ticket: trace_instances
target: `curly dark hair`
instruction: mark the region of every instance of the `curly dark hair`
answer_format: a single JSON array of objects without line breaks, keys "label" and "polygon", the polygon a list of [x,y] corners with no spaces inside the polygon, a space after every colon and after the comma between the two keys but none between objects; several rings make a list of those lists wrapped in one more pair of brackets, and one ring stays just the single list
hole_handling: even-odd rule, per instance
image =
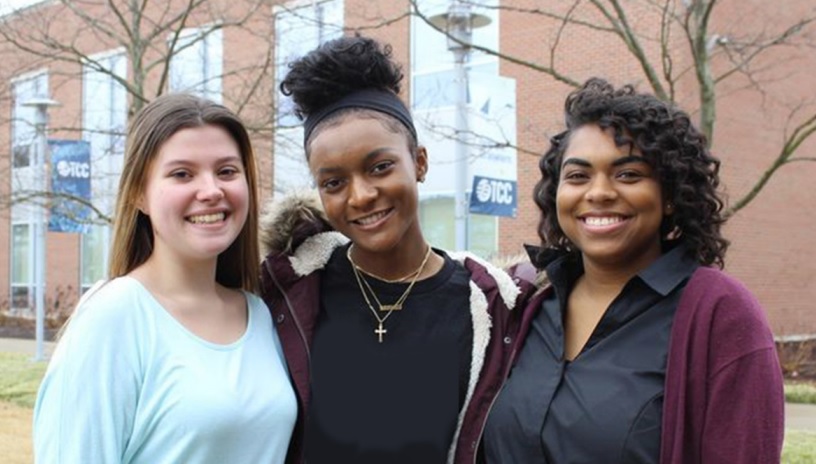
[{"label": "curly dark hair", "polygon": [[724,205],[718,191],[720,161],[709,153],[705,136],[694,127],[687,113],[649,94],[638,93],[629,85],[617,89],[601,78],[591,78],[567,97],[565,104],[566,130],[551,138],[551,146],[538,163],[542,176],[534,188],[534,199],[541,212],[538,233],[543,245],[537,264],[555,251],[566,252],[578,252],[559,226],[556,211],[556,196],[563,156],[567,148],[572,131],[587,124],[595,124],[604,129],[612,129],[617,146],[629,146],[638,150],[655,171],[661,185],[663,201],[674,206],[673,214],[665,216],[661,225],[661,240],[665,250],[676,237],[682,238],[699,264],[723,267],[728,241],[722,237],[720,229],[725,220],[722,210]]},{"label": "curly dark hair", "polygon": [[[348,95],[357,91],[370,89],[388,91],[399,94],[401,82],[404,76],[401,66],[392,59],[392,47],[387,44],[383,45],[373,39],[357,35],[352,37],[344,37],[325,42],[304,56],[289,64],[289,71],[280,85],[281,92],[287,96],[291,96],[295,106],[295,113],[301,120]],[[332,114],[321,122],[311,135],[310,140],[314,138],[320,131],[339,122],[342,117],[352,113],[380,120],[392,131],[406,135],[411,153],[415,152],[417,145],[416,137],[401,123],[395,118],[381,112],[359,108],[347,108]],[[309,145],[307,140],[306,146],[307,158],[309,153]]]}]

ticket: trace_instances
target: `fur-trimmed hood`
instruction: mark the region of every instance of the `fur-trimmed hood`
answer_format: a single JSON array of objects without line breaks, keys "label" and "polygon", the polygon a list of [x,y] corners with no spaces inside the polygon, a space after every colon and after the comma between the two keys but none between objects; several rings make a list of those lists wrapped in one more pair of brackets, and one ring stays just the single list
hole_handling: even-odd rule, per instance
[{"label": "fur-trimmed hood", "polygon": [[278,200],[273,200],[268,203],[261,218],[260,242],[262,255],[275,254],[290,254],[308,238],[316,234],[333,230],[327,219],[317,192],[313,190],[301,190],[286,196]]}]

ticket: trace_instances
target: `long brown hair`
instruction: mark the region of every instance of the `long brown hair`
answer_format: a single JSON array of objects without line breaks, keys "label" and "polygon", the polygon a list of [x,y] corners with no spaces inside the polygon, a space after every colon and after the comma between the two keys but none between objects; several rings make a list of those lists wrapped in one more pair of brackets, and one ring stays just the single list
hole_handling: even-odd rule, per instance
[{"label": "long brown hair", "polygon": [[135,117],[129,127],[126,142],[126,154],[117,196],[109,272],[111,278],[125,275],[146,261],[153,251],[153,233],[150,218],[139,210],[138,203],[144,192],[149,171],[163,144],[177,132],[183,129],[212,125],[225,129],[238,146],[245,171],[249,194],[249,207],[247,219],[239,235],[229,247],[217,257],[216,281],[224,286],[254,291],[258,288],[258,267],[260,263],[258,231],[257,171],[254,156],[247,131],[238,116],[225,107],[205,99],[186,94],[170,94],[159,97],[144,107]]}]

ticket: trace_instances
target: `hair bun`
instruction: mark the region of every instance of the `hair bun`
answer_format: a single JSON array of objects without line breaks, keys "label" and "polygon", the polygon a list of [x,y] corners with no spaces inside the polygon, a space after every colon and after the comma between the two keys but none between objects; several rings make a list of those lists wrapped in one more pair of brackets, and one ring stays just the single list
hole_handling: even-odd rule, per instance
[{"label": "hair bun", "polygon": [[349,94],[364,89],[388,90],[396,94],[400,93],[400,83],[404,76],[401,67],[391,59],[392,50],[390,45],[382,45],[374,39],[358,36],[340,38],[326,42],[304,56],[289,64],[290,69],[280,86],[280,90],[284,95],[291,96],[295,104],[295,114],[302,119]]}]

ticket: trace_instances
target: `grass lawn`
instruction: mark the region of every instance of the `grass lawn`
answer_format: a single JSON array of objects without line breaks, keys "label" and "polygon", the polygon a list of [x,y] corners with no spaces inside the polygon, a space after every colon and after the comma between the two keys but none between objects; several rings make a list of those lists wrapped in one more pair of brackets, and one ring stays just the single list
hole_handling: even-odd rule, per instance
[{"label": "grass lawn", "polygon": [[785,440],[782,457],[782,463],[791,464],[809,464],[816,463],[816,431],[786,430],[785,436]]},{"label": "grass lawn", "polygon": [[[46,367],[45,363],[37,363],[30,361],[30,355],[4,353],[0,353],[0,459],[4,464],[33,463],[31,438],[32,420],[32,411],[38,386]],[[808,464],[816,462],[816,431],[788,430],[786,432],[782,462],[788,464]]]},{"label": "grass lawn", "polygon": [[784,386],[786,402],[798,403],[816,404],[816,384],[812,381],[787,381]]},{"label": "grass lawn", "polygon": [[31,355],[4,353],[0,353],[0,401],[17,405],[22,407],[33,408],[38,386],[46,368],[46,362],[31,362]]}]

